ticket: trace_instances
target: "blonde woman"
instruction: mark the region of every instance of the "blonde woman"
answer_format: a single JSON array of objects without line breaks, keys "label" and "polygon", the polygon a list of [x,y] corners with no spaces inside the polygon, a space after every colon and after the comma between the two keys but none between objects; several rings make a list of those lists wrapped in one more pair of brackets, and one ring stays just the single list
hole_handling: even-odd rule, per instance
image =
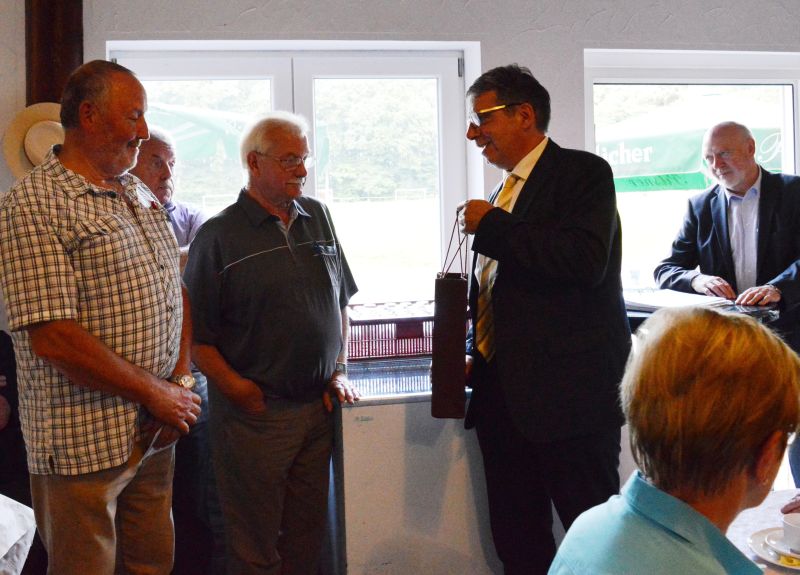
[{"label": "blonde woman", "polygon": [[789,434],[796,430],[800,413],[798,390],[800,361],[785,343],[763,326],[746,316],[726,314],[702,307],[658,311],[638,331],[638,350],[630,359],[621,386],[622,406],[629,426],[631,449],[640,470],[632,475],[619,495],[581,515],[570,528],[548,573],[553,574],[716,574],[759,575],[763,572],[728,541],[724,533],[738,513],[763,501],[770,489],[781,462]]}]

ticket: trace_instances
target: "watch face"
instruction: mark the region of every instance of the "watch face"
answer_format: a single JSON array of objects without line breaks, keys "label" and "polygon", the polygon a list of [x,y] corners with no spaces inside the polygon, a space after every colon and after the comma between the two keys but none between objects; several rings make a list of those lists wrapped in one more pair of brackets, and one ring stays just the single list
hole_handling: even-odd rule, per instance
[{"label": "watch face", "polygon": [[177,377],[175,381],[178,385],[187,389],[192,389],[195,384],[195,378],[190,375],[182,375]]}]

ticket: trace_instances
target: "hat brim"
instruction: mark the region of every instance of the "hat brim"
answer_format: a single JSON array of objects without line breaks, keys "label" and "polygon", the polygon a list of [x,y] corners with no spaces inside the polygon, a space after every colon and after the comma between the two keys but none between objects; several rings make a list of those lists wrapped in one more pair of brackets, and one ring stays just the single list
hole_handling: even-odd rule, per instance
[{"label": "hat brim", "polygon": [[[26,152],[26,137],[33,127],[43,122],[60,124],[60,103],[36,103],[26,108],[16,115],[6,130],[3,142],[3,152],[8,166],[13,176],[18,179],[24,176],[36,166]],[[28,150],[34,149],[41,150],[63,142],[63,130],[52,129],[52,125],[48,123],[49,129],[37,129],[31,134],[33,138],[40,139],[44,136],[48,141],[38,141],[34,143],[28,138]],[[42,159],[38,153],[35,158],[37,162]]]}]

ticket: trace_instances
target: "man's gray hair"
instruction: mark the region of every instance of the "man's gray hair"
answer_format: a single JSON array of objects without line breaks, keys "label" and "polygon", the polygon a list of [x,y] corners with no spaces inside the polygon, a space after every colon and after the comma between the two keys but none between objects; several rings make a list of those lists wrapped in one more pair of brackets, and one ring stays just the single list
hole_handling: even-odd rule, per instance
[{"label": "man's gray hair", "polygon": [[304,117],[290,112],[282,111],[275,111],[268,114],[254,123],[245,131],[241,141],[240,150],[242,166],[247,170],[247,155],[253,151],[265,154],[269,153],[275,133],[286,132],[302,137],[307,137],[309,130],[309,124]]},{"label": "man's gray hair", "polygon": [[150,136],[149,140],[161,142],[169,147],[174,151],[176,148],[175,140],[169,131],[159,126],[148,126]]}]

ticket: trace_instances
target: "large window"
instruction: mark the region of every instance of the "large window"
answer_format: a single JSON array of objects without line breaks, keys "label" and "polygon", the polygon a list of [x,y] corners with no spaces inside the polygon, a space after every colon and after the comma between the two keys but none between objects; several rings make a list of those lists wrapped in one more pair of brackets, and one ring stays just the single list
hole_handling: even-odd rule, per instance
[{"label": "large window", "polygon": [[180,200],[200,207],[209,213],[215,213],[231,203],[236,197],[237,185],[242,181],[239,142],[241,132],[252,119],[271,110],[271,78],[259,80],[241,79],[159,80],[142,79],[150,102],[146,116],[150,125],[165,129],[175,138],[177,151],[176,177]]},{"label": "large window", "polygon": [[595,151],[609,162],[614,172],[619,212],[623,223],[623,282],[626,287],[648,287],[654,285],[652,272],[657,263],[665,257],[683,219],[688,199],[713,183],[701,158],[701,146],[704,133],[712,124],[731,119],[748,126],[755,136],[757,161],[768,170],[780,172],[793,165],[790,146],[792,117],[790,104],[793,98],[792,85],[651,84],[594,84]]},{"label": "large window", "polygon": [[[331,207],[341,239],[346,246],[362,291],[384,301],[429,299],[431,279],[438,265],[441,228],[439,215],[440,185],[438,88],[436,78],[314,78],[313,83],[315,139],[315,153],[319,161],[315,174],[317,195]],[[412,233],[403,233],[404,223],[409,223]],[[402,269],[402,278],[396,273]]]},{"label": "large window", "polygon": [[[439,269],[457,203],[483,193],[468,190],[464,110],[464,52],[451,49],[419,52],[397,51],[354,51],[143,50],[127,44],[122,48],[110,48],[109,56],[138,73],[148,93],[148,122],[171,131],[177,146],[176,198],[200,206],[211,214],[234,202],[244,180],[237,147],[243,127],[271,109],[292,110],[305,116],[312,124],[310,144],[317,161],[307,180],[304,193],[321,199],[329,206],[360,290],[353,303],[432,299],[435,274]],[[474,188],[483,185],[478,176]]]},{"label": "large window", "polygon": [[797,98],[797,80],[800,76],[800,56],[765,54],[608,50],[587,50],[585,54],[587,102],[587,147],[608,160],[614,172],[618,206],[623,226],[623,285],[627,288],[654,287],[653,268],[666,256],[683,220],[688,198],[713,184],[701,159],[701,146],[704,132],[715,123],[731,120],[749,126],[756,140],[758,162],[769,171],[795,172],[795,105]]}]

